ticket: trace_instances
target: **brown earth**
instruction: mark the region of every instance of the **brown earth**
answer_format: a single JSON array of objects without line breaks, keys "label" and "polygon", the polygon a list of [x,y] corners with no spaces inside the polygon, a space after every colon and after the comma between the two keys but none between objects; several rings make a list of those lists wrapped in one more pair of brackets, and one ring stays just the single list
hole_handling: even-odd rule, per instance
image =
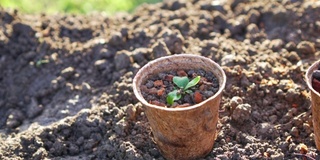
[{"label": "brown earth", "polygon": [[222,66],[227,75],[227,84],[223,94],[219,125],[219,133],[212,152],[204,159],[302,159],[301,152],[308,148],[307,155],[316,159],[320,159],[315,147],[308,89],[304,80],[305,70],[320,56],[320,3],[315,0],[250,1],[246,0],[215,1],[209,0],[191,0],[189,1],[170,1],[153,5],[143,5],[132,14],[122,14],[108,17],[103,14],[81,15],[47,15],[43,14],[25,15],[18,11],[0,10],[0,143],[0,159],[163,159],[152,140],[152,136],[144,112],[144,108],[137,100],[132,91],[132,80],[138,69],[149,61],[165,55],[185,53],[202,55],[211,58]]}]

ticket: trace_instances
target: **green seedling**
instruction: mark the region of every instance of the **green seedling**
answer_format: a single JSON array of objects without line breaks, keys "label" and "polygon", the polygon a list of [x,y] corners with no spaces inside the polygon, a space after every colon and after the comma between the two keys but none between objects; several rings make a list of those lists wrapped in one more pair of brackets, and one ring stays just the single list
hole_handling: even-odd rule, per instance
[{"label": "green seedling", "polygon": [[168,104],[172,105],[174,102],[174,101],[178,100],[184,95],[188,93],[189,95],[192,91],[188,89],[196,85],[200,80],[200,76],[195,77],[193,80],[189,81],[188,77],[180,77],[176,76],[174,77],[173,78],[173,83],[179,88],[177,88],[168,94],[166,100]]},{"label": "green seedling", "polygon": [[44,59],[46,60],[40,59],[42,60],[38,60],[36,63],[36,67],[39,67],[44,64],[49,63],[49,60]]}]

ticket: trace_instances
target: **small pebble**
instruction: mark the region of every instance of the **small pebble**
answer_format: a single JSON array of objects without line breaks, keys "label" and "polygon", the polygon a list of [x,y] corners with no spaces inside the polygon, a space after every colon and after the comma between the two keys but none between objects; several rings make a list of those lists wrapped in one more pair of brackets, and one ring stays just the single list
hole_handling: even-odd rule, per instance
[{"label": "small pebble", "polygon": [[205,97],[210,97],[214,95],[214,92],[212,91],[205,91],[204,93]]},{"label": "small pebble", "polygon": [[187,74],[189,74],[187,75],[191,77],[195,72],[194,70],[189,70]]},{"label": "small pebble", "polygon": [[291,131],[290,129],[290,134],[295,137],[298,137],[299,135],[299,131],[297,127],[292,127]]},{"label": "small pebble", "polygon": [[65,69],[61,71],[61,76],[67,79],[71,77],[75,72],[75,69],[72,67],[69,67],[65,68]]},{"label": "small pebble", "polygon": [[91,87],[88,83],[84,82],[83,82],[81,86],[83,92],[87,93],[91,92]]},{"label": "small pebble", "polygon": [[107,68],[108,64],[107,60],[103,59],[95,61],[94,66],[97,67],[98,70],[105,70],[103,69]]},{"label": "small pebble", "polygon": [[202,96],[200,92],[196,91],[194,94],[194,101],[195,103],[199,103],[202,102],[203,98],[202,100]]},{"label": "small pebble", "polygon": [[127,106],[126,113],[129,120],[136,120],[136,116],[137,110],[136,106],[132,105],[134,104],[130,104]]},{"label": "small pebble", "polygon": [[148,80],[146,84],[145,85],[148,89],[152,88],[154,84],[151,80]]},{"label": "small pebble", "polygon": [[66,88],[68,92],[72,92],[74,89],[74,88],[73,84],[69,83],[66,83]]},{"label": "small pebble", "polygon": [[159,73],[158,76],[160,79],[165,80],[166,76],[166,74],[164,73]]},{"label": "small pebble", "polygon": [[231,108],[234,108],[240,104],[244,103],[243,102],[242,98],[238,96],[233,96],[235,97],[232,97],[231,101],[229,103]]}]

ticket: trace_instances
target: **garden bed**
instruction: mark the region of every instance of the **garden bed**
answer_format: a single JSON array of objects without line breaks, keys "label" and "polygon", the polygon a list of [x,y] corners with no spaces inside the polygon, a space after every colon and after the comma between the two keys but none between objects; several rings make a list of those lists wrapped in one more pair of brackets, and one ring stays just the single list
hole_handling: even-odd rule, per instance
[{"label": "garden bed", "polygon": [[121,14],[110,17],[98,13],[89,15],[46,15],[42,14],[28,15],[16,11],[0,10],[0,130],[0,159],[47,159],[163,159],[152,140],[152,136],[142,105],[135,97],[132,90],[132,80],[138,69],[153,59],[167,55],[185,53],[201,55],[210,58],[222,66],[227,76],[227,81],[220,108],[219,132],[212,151],[205,159],[219,158],[224,159],[302,159],[302,153],[319,160],[318,152],[315,147],[308,88],[304,80],[305,71],[320,56],[320,3],[313,1],[286,0],[279,2],[274,1],[266,2],[191,0],[187,2],[175,1],[141,6],[132,14]]}]

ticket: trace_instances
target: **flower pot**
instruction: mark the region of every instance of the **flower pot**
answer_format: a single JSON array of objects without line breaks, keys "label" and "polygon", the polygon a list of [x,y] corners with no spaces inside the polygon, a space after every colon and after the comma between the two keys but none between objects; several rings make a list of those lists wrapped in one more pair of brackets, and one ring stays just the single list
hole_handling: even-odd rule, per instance
[{"label": "flower pot", "polygon": [[[150,124],[154,139],[154,140],[163,156],[168,159],[195,159],[203,157],[211,151],[217,134],[216,129],[216,124],[217,126],[219,112],[218,112],[223,89],[224,89],[226,82],[226,75],[220,66],[210,59],[200,56],[188,54],[181,54],[177,55],[168,56],[157,59],[150,62],[140,69],[134,78],[133,83],[133,87],[134,93],[137,98],[145,107],[145,113]],[[219,83],[219,90],[211,97],[197,104],[183,108],[168,108],[155,105],[148,103],[143,97],[141,93],[140,86],[148,79],[152,76],[161,72],[170,71],[179,69],[203,69],[207,71],[211,71],[218,79]]]},{"label": "flower pot", "polygon": [[319,151],[320,149],[320,94],[313,88],[312,83],[312,75],[313,71],[317,70],[319,65],[320,65],[320,61],[316,61],[318,62],[313,63],[308,69],[305,76],[308,87],[310,89],[311,93],[312,110],[313,124],[315,139],[316,146]]}]

